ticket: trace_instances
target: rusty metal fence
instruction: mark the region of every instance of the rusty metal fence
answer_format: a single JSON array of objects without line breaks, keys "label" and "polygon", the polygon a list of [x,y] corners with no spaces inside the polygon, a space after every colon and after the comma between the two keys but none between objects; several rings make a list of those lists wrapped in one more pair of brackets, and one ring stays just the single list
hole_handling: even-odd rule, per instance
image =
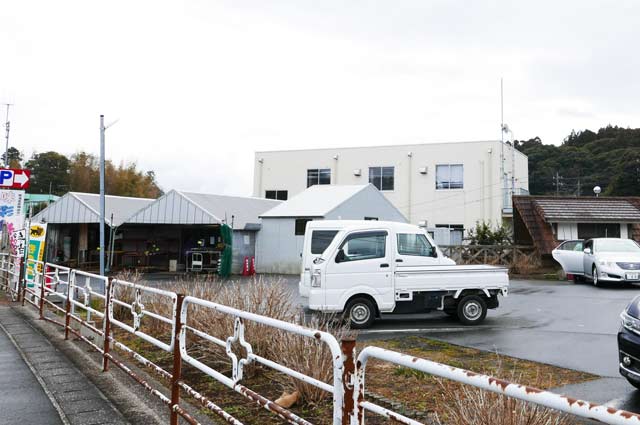
[{"label": "rusty metal fence", "polygon": [[[192,425],[200,422],[185,409],[180,397],[185,394],[227,422],[238,425],[242,423],[184,381],[181,368],[185,363],[292,424],[311,424],[307,420],[242,384],[244,368],[251,364],[259,364],[321,389],[333,396],[332,424],[337,425],[364,425],[366,413],[379,415],[399,423],[419,425],[418,421],[366,400],[365,386],[367,365],[370,359],[387,362],[518,399],[572,415],[609,424],[640,424],[640,415],[598,405],[507,381],[373,346],[364,347],[356,356],[355,340],[349,339],[340,341],[328,333],[240,310],[198,298],[122,280],[113,279],[48,263],[29,260],[23,264],[21,258],[0,254],[0,288],[11,294],[11,298],[39,309],[39,317],[63,328],[65,341],[72,334],[101,355],[104,373],[113,364],[168,406],[171,424],[177,424],[179,416]],[[255,353],[251,344],[245,337],[245,325],[248,321],[310,339],[326,345],[332,357],[333,375],[331,382],[321,381]],[[233,334],[224,339],[212,335],[188,319],[195,308],[203,309],[228,317],[233,323]],[[221,373],[192,352],[188,340],[199,338],[225,350],[232,367],[231,376]],[[164,369],[115,337],[115,329],[167,353],[172,359],[171,371]],[[157,388],[129,365],[127,359],[132,360],[142,368],[149,371],[166,384]],[[142,324],[153,320],[167,330],[165,335],[153,335],[144,331]],[[159,298],[171,308],[163,313],[144,305],[150,300]],[[246,355],[239,359],[231,348],[239,343]]]}]

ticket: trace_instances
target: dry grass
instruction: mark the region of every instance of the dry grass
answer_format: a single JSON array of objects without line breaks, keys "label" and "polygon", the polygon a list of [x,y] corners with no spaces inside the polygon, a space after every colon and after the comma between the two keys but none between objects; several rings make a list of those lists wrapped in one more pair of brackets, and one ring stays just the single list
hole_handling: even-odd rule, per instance
[{"label": "dry grass", "polygon": [[[339,339],[352,335],[348,328],[339,321],[330,317],[316,316],[306,319],[304,315],[292,302],[293,297],[288,288],[281,279],[267,278],[223,282],[209,278],[190,280],[180,280],[162,285],[163,289],[192,296],[234,308],[279,320],[329,332]],[[327,346],[313,338],[304,337],[269,326],[246,320],[244,324],[245,340],[251,344],[253,353],[274,361],[313,378],[330,383],[333,377],[332,356]],[[234,316],[220,313],[205,307],[190,305],[188,309],[188,325],[223,341],[234,334]],[[223,346],[204,340],[189,332],[188,347],[189,353],[215,369],[226,374],[230,368],[230,360]],[[312,385],[304,383],[285,374],[269,372],[269,377],[285,390],[298,390],[302,399],[307,403],[315,404],[327,399],[330,394]],[[171,317],[171,306],[166,297],[149,295],[144,302],[146,309],[166,317]],[[142,329],[158,337],[169,330],[166,325],[156,320],[148,320]],[[258,363],[244,367],[244,377],[251,378],[266,372]],[[247,354],[239,343],[233,343],[232,350],[240,359]]]},{"label": "dry grass", "polygon": [[511,272],[522,275],[528,275],[532,274],[540,269],[541,265],[540,260],[531,256],[520,255],[517,259],[516,263],[511,266]]},{"label": "dry grass", "polygon": [[567,416],[556,411],[537,405],[524,402],[513,398],[482,390],[474,387],[455,385],[448,382],[441,382],[442,394],[442,399],[444,403],[444,420],[438,417],[438,424],[457,425],[568,425],[575,422]]},{"label": "dry grass", "polygon": [[[526,402],[500,394],[491,392],[467,385],[459,384],[448,380],[436,379],[441,391],[442,411],[441,415],[443,419],[438,418],[438,423],[442,424],[471,425],[569,425],[575,423],[574,418],[560,412],[538,405]],[[530,386],[549,387],[549,382],[545,380],[542,374],[538,373]],[[512,369],[509,380],[517,383],[522,376]],[[498,369],[502,369],[501,359],[497,355]],[[505,375],[499,371],[498,375]]]}]

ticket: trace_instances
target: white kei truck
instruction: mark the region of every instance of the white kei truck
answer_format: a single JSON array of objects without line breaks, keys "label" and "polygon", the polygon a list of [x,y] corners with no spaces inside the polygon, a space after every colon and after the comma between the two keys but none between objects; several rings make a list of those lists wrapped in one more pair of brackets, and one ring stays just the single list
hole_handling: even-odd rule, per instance
[{"label": "white kei truck", "polygon": [[507,296],[509,283],[507,268],[484,265],[457,265],[443,254],[423,228],[405,223],[376,221],[336,220],[321,220],[307,222],[302,257],[302,272],[299,287],[300,296],[308,298],[308,309],[312,311],[344,315],[354,329],[369,328],[380,314],[403,314],[424,313],[436,310],[458,318],[464,325],[475,325],[484,321],[488,309],[495,309],[499,306],[498,295]]}]

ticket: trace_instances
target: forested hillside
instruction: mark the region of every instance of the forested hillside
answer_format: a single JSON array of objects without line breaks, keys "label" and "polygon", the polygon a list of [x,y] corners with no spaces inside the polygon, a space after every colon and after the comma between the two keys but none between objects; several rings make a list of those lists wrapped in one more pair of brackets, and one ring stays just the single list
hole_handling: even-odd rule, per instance
[{"label": "forested hillside", "polygon": [[640,129],[633,129],[608,126],[595,132],[588,130],[571,133],[560,146],[545,144],[538,137],[525,141],[516,141],[517,149],[529,156],[529,186],[531,194],[538,195],[556,194],[565,195],[593,195],[592,188],[597,185],[602,188],[603,194],[615,196],[640,195]]},{"label": "forested hillside", "polygon": [[[85,152],[79,152],[68,157],[55,151],[51,151],[33,154],[31,158],[25,161],[21,152],[12,147],[8,152],[10,167],[18,168],[23,167],[32,171],[29,193],[62,195],[67,192],[72,191],[94,193],[99,193],[99,159],[93,155]],[[105,188],[108,195],[156,198],[162,195],[162,191],[157,184],[154,171],[140,171],[135,163],[121,163],[117,165],[108,160],[105,163]]]}]

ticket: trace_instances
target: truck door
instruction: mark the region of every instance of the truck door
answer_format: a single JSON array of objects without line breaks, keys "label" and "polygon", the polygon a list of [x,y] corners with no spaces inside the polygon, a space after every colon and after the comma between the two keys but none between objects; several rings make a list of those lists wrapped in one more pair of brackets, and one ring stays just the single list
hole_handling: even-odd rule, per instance
[{"label": "truck door", "polygon": [[348,234],[340,244],[334,255],[328,259],[329,263],[326,267],[325,286],[326,306],[340,310],[345,307],[340,302],[345,291],[358,287],[358,291],[376,296],[380,302],[378,306],[381,310],[393,309],[394,301],[392,253],[390,247],[388,232],[383,230],[377,231],[358,231]]},{"label": "truck door", "polygon": [[411,267],[437,265],[439,262],[436,249],[429,241],[425,235],[420,233],[396,233],[397,243],[397,252],[395,260],[396,264],[396,270],[400,271],[404,269],[410,269]]},{"label": "truck door", "polygon": [[301,296],[308,297],[310,288],[310,276],[313,260],[321,256],[327,247],[330,245],[338,231],[337,229],[313,229],[309,239],[305,234],[305,240],[303,249],[301,282],[299,290]]}]

